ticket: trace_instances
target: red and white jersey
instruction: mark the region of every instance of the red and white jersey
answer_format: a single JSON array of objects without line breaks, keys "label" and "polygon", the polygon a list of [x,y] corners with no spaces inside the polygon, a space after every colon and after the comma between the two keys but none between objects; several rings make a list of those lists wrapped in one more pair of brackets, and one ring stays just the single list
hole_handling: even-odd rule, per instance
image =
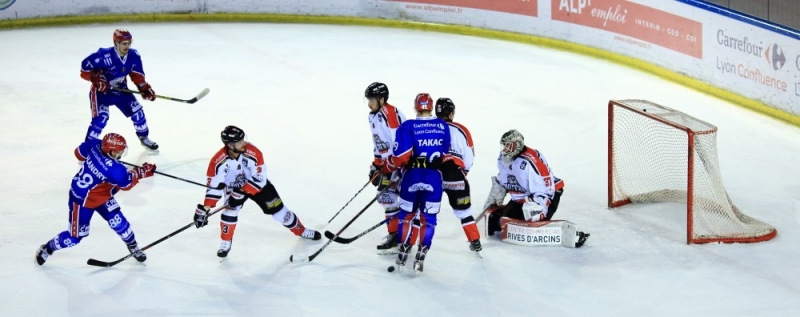
[{"label": "red and white jersey", "polygon": [[474,162],[475,155],[473,141],[469,130],[464,126],[455,122],[448,122],[451,138],[451,144],[449,153],[450,155],[444,161],[453,160],[456,165],[466,172],[470,170]]},{"label": "red and white jersey", "polygon": [[498,159],[498,166],[499,172],[497,178],[498,182],[507,190],[510,195],[512,200],[518,201],[522,201],[530,195],[532,199],[537,196],[543,196],[549,200],[553,198],[555,191],[561,189],[564,185],[563,181],[554,176],[546,160],[539,151],[526,147],[524,151],[509,164],[504,161],[502,152]]},{"label": "red and white jersey", "polygon": [[237,160],[229,156],[225,147],[219,150],[211,159],[207,170],[207,186],[210,187],[206,192],[204,205],[212,207],[216,205],[217,201],[223,198],[225,191],[224,186],[229,189],[241,189],[250,195],[254,195],[260,191],[268,182],[267,177],[266,168],[262,152],[255,146],[247,141],[245,148],[245,152],[240,154]]},{"label": "red and white jersey", "polygon": [[382,106],[380,110],[374,113],[369,113],[369,121],[371,128],[374,147],[374,156],[376,164],[380,164],[381,159],[389,157],[392,153],[392,149],[394,142],[395,132],[400,125],[406,120],[403,114],[395,107],[387,103]]}]

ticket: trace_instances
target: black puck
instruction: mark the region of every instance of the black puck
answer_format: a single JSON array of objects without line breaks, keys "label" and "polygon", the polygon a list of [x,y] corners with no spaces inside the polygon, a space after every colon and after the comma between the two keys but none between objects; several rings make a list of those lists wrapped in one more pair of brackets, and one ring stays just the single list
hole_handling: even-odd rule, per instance
[{"label": "black puck", "polygon": [[395,271],[395,266],[389,266],[387,269],[388,273],[389,271],[390,273]]}]

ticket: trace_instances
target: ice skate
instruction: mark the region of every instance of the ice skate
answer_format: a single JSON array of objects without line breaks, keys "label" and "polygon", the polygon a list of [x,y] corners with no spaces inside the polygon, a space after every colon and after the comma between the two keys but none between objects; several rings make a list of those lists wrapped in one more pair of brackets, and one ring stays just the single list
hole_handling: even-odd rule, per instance
[{"label": "ice skate", "polygon": [[397,232],[393,232],[384,237],[384,241],[377,246],[377,253],[380,255],[389,255],[398,253]]},{"label": "ice skate", "polygon": [[141,143],[147,150],[152,151],[158,151],[159,147],[158,144],[147,137],[144,137],[140,136],[139,138]]},{"label": "ice skate", "polygon": [[232,241],[230,240],[222,240],[220,245],[220,249],[217,252],[217,256],[219,257],[219,261],[222,262],[225,260],[232,246]]},{"label": "ice skate", "polygon": [[416,254],[414,264],[414,269],[417,274],[423,272],[424,262],[427,252],[430,248],[427,246],[420,245]]},{"label": "ice skate", "polygon": [[299,235],[303,238],[312,240],[317,241],[315,240],[320,240],[322,235],[316,230],[307,228],[305,228],[305,230]]},{"label": "ice skate", "polygon": [[127,245],[127,246],[130,252],[133,256],[138,262],[142,262],[146,261],[147,258],[145,253],[139,249],[138,245],[135,243]]},{"label": "ice skate", "polygon": [[48,251],[47,244],[42,244],[38,250],[37,250],[35,258],[38,265],[43,265],[46,261],[51,254],[52,256],[52,252]]},{"label": "ice skate", "polygon": [[578,240],[575,244],[575,248],[579,248],[584,245],[584,244],[589,237],[590,235],[589,233],[585,233],[581,231],[576,232],[578,236]]},{"label": "ice skate", "polygon": [[474,239],[476,240],[471,241],[469,246],[470,250],[475,252],[479,257],[483,258],[481,251],[482,251],[482,247],[481,243],[479,239]]},{"label": "ice skate", "polygon": [[399,270],[402,270],[408,258],[409,253],[412,247],[410,244],[401,244],[403,245],[399,245],[398,250],[397,256],[398,256],[395,262]]}]

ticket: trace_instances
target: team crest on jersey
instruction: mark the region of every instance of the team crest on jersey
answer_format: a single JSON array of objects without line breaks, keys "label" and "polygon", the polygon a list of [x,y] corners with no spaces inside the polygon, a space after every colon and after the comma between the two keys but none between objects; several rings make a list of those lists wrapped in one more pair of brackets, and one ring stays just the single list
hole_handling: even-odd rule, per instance
[{"label": "team crest on jersey", "polygon": [[231,186],[234,188],[242,188],[246,180],[245,177],[246,176],[242,173],[241,173],[237,175],[236,178]]},{"label": "team crest on jersey", "polygon": [[503,186],[509,191],[522,192],[526,192],[526,191],[519,183],[517,179],[514,175],[508,175],[507,177],[507,181]]}]

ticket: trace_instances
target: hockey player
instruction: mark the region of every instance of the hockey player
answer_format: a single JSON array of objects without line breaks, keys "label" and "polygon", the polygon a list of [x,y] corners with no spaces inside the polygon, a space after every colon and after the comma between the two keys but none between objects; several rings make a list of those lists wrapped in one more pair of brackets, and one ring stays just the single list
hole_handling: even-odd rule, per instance
[{"label": "hockey player", "polygon": [[126,244],[129,250],[137,261],[142,262],[146,261],[146,256],[139,248],[130,224],[122,213],[119,205],[113,196],[120,190],[127,191],[133,188],[141,179],[153,176],[157,166],[147,163],[128,171],[118,160],[126,153],[127,147],[126,140],[121,135],[114,133],[108,133],[101,139],[91,139],[82,143],[75,149],[74,153],[77,159],[83,162],[80,170],[73,178],[69,194],[69,230],[60,233],[39,248],[35,257],[37,263],[42,266],[48,258],[54,251],[75,246],[84,238],[89,235],[90,221],[95,211],[101,216]]},{"label": "hockey player", "polygon": [[[554,176],[544,156],[537,150],[525,146],[522,134],[516,130],[512,129],[502,135],[500,143],[503,147],[497,161],[499,172],[497,176],[492,178],[493,182],[491,192],[484,206],[484,211],[491,210],[488,219],[488,232],[490,236],[501,230],[500,221],[503,217],[531,222],[544,221],[550,221],[556,212],[563,192],[564,181]],[[578,231],[578,247],[582,245],[588,235]],[[506,193],[510,194],[511,200],[507,205],[502,206]]]},{"label": "hockey player", "polygon": [[120,88],[127,89],[127,79],[129,75],[144,99],[151,101],[156,99],[155,93],[150,84],[146,82],[140,55],[135,49],[130,48],[132,41],[132,35],[128,30],[118,29],[113,34],[114,47],[101,48],[84,59],[81,65],[81,77],[92,83],[89,95],[92,118],[85,140],[97,139],[109,120],[109,106],[116,106],[126,117],[131,118],[136,133],[142,145],[152,151],[158,150],[158,144],[148,138],[149,131],[142,105],[138,102],[132,93],[117,91],[112,88]]},{"label": "hockey player", "polygon": [[[380,168],[381,162],[391,155],[391,148],[394,143],[395,132],[405,120],[405,116],[395,107],[387,103],[389,96],[389,89],[384,83],[374,82],[366,88],[365,93],[370,111],[369,119],[374,147],[374,159],[371,165],[369,175],[377,189],[381,191],[389,187],[377,200],[385,210],[385,217],[389,218],[394,216],[399,212],[399,205],[397,189],[397,184],[391,181],[399,177],[399,171],[388,173],[382,173]],[[397,248],[398,219],[395,217],[390,219],[387,225],[388,234],[383,242],[376,246],[380,253],[394,253]]]},{"label": "hockey player", "polygon": [[247,199],[253,200],[262,210],[264,214],[271,215],[273,219],[289,229],[292,233],[305,239],[320,240],[322,235],[315,230],[306,228],[295,214],[285,206],[272,183],[267,177],[265,164],[262,152],[254,145],[245,140],[245,132],[236,126],[227,126],[221,133],[221,139],[224,146],[211,158],[207,171],[207,183],[208,187],[203,204],[198,204],[194,216],[195,227],[200,228],[208,224],[208,212],[226,194],[226,208],[222,213],[220,222],[221,238],[221,244],[217,254],[221,259],[227,257],[232,245],[232,241],[238,219],[238,214]]},{"label": "hockey player", "polygon": [[460,219],[463,230],[470,244],[470,250],[480,252],[482,248],[480,241],[480,234],[472,214],[469,181],[465,178],[474,162],[474,149],[471,135],[466,127],[453,121],[455,114],[455,105],[450,98],[439,98],[436,102],[436,116],[448,123],[451,137],[451,142],[449,154],[444,160],[441,170],[444,183],[443,188],[448,197],[450,205],[455,215]]},{"label": "hockey player", "polygon": [[[399,244],[397,266],[404,266],[406,262],[413,243],[419,234],[419,242],[414,264],[415,271],[421,272],[426,255],[430,248],[437,223],[437,215],[440,210],[443,182],[439,169],[450,148],[450,132],[444,121],[432,115],[434,108],[433,101],[428,94],[423,93],[416,96],[415,103],[417,118],[403,123],[397,131],[392,155],[383,160],[381,169],[385,174],[394,171],[401,167],[405,169],[400,185],[400,211],[397,218],[401,220],[398,227],[397,243]],[[423,219],[424,225],[420,228],[419,219]]]}]

